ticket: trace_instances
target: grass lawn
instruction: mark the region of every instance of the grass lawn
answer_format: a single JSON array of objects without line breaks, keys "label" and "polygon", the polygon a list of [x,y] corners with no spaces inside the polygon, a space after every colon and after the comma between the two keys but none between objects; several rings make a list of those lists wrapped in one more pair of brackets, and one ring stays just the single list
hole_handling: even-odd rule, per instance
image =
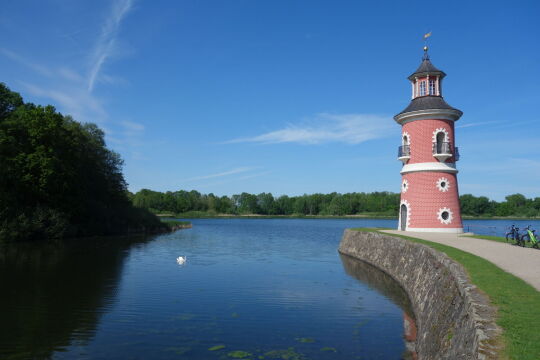
[{"label": "grass lawn", "polygon": [[[504,271],[485,259],[449,246],[406,236],[392,234],[392,235],[429,246],[443,253],[463,265],[469,275],[472,282],[490,298],[492,304],[498,308],[497,324],[504,330],[502,337],[505,345],[504,356],[511,359],[528,360],[540,360],[540,293],[530,285],[511,274]],[[352,229],[362,231],[376,231],[379,229]],[[505,238],[499,238],[505,242]],[[532,272],[539,269],[531,269]],[[495,239],[488,239],[499,241]]]}]

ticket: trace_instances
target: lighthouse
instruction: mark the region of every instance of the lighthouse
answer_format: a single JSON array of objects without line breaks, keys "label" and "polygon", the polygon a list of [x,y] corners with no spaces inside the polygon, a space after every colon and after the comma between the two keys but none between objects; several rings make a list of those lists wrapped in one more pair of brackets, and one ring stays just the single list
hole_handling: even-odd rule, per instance
[{"label": "lighthouse", "polygon": [[398,158],[403,164],[401,171],[402,175],[398,230],[409,231],[459,233],[463,232],[462,220],[460,210],[456,163],[459,159],[458,149],[455,145],[454,123],[462,116],[462,112],[446,103],[442,95],[442,82],[446,74],[431,63],[426,45],[421,63],[417,70],[407,78],[411,81],[412,99],[409,105],[401,112],[394,116],[395,121],[402,126],[401,143],[398,149]]}]

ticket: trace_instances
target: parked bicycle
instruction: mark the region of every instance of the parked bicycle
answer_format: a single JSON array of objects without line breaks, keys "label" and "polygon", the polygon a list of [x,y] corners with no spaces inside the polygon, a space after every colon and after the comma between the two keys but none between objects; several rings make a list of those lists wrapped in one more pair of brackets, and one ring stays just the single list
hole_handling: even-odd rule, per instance
[{"label": "parked bicycle", "polygon": [[539,249],[538,239],[537,238],[535,232],[537,231],[533,229],[531,229],[531,224],[524,229],[527,232],[521,236],[520,240],[521,246],[525,246],[525,241],[530,242],[533,248]]},{"label": "parked bicycle", "polygon": [[515,225],[512,225],[508,232],[506,234],[506,241],[512,240],[517,242],[519,243],[520,236],[519,235],[519,228],[515,227]]}]

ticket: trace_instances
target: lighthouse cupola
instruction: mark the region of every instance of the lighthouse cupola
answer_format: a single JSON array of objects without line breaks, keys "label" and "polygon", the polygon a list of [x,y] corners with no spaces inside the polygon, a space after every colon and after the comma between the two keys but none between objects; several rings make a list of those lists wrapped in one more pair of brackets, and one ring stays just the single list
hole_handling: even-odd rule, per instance
[{"label": "lighthouse cupola", "polygon": [[430,62],[427,45],[424,49],[424,55],[422,59],[422,62],[416,71],[407,78],[411,81],[412,89],[412,99],[424,96],[442,96],[441,86],[442,80],[446,75],[444,72],[438,69]]},{"label": "lighthouse cupola", "polygon": [[401,171],[402,178],[399,220],[399,229],[409,231],[462,232],[462,222],[460,212],[456,162],[459,158],[458,149],[455,145],[454,123],[462,116],[462,112],[446,103],[442,96],[442,81],[446,74],[431,63],[427,47],[424,47],[424,52],[420,66],[408,78],[412,86],[412,98],[410,104],[401,112],[394,116],[395,121],[402,126],[401,143],[398,149],[398,158],[403,164]]}]

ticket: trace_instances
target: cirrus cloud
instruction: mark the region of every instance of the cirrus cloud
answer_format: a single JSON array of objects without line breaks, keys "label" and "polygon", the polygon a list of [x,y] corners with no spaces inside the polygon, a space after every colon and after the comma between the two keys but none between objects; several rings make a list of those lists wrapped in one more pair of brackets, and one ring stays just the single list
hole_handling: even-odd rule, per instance
[{"label": "cirrus cloud", "polygon": [[232,139],[224,143],[257,143],[266,144],[287,143],[310,144],[318,144],[330,142],[341,142],[349,144],[357,144],[366,141],[387,136],[389,132],[394,126],[392,117],[372,114],[339,114],[321,113],[316,115],[314,119],[304,124],[298,125],[294,124],[290,124],[283,128],[255,136]]}]

